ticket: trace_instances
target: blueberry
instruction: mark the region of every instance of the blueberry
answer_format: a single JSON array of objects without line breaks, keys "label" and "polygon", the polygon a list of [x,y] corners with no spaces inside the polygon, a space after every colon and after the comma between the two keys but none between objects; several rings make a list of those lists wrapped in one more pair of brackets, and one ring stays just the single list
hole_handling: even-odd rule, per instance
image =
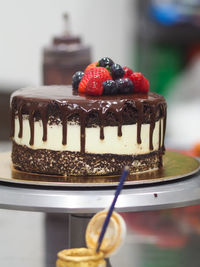
[{"label": "blueberry", "polygon": [[103,94],[106,95],[114,95],[118,93],[118,91],[117,86],[115,81],[111,80],[106,80],[108,81],[104,81],[103,84]]},{"label": "blueberry", "polygon": [[84,74],[84,72],[80,71],[76,72],[72,77],[72,86],[74,90],[77,90],[80,82]]},{"label": "blueberry", "polygon": [[98,61],[100,67],[110,67],[115,63],[112,61],[113,60],[107,57],[103,57],[100,61],[99,59],[99,63]]},{"label": "blueberry", "polygon": [[118,92],[121,94],[129,94],[133,93],[133,90],[134,86],[132,81],[128,78],[122,78],[124,79],[119,78],[121,79],[116,80],[116,84],[118,89]]},{"label": "blueberry", "polygon": [[123,68],[118,64],[113,64],[110,69],[111,74],[113,79],[118,79],[123,77],[125,72]]}]

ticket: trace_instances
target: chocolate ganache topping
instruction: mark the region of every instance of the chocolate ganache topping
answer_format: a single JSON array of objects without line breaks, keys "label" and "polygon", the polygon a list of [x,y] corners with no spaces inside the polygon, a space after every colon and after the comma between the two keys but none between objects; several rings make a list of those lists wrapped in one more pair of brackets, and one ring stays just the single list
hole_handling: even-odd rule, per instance
[{"label": "chocolate ganache topping", "polygon": [[[100,139],[104,139],[104,126],[118,126],[118,136],[123,136],[122,125],[137,124],[137,143],[141,144],[141,124],[150,123],[149,146],[150,150],[153,150],[153,133],[156,121],[160,120],[159,125],[159,150],[161,147],[161,142],[163,151],[164,149],[164,139],[166,124],[166,101],[162,96],[155,93],[150,92],[147,94],[134,94],[105,96],[105,95],[96,97],[84,95],[80,95],[72,90],[71,86],[42,86],[37,88],[25,88],[18,90],[11,95],[11,137],[14,137],[15,127],[15,117],[18,116],[19,122],[19,130],[18,137],[22,139],[23,127],[23,115],[28,115],[30,130],[30,145],[34,145],[34,121],[41,120],[43,125],[43,141],[47,141],[47,123],[62,123],[62,144],[67,145],[67,123],[71,121],[75,121],[80,124],[81,131],[80,135],[81,147],[81,152],[85,153],[85,128],[99,126],[100,128]],[[163,140],[161,140],[161,118],[164,118],[163,133]]]}]

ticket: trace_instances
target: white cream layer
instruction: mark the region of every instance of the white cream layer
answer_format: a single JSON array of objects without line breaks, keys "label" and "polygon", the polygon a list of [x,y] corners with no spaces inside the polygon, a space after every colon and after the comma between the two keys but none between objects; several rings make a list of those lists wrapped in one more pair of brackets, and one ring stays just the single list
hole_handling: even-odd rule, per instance
[{"label": "white cream layer", "polygon": [[[141,129],[141,137],[142,143],[140,144],[137,143],[137,124],[127,125],[122,126],[122,136],[118,137],[118,126],[108,126],[104,127],[104,138],[102,141],[100,138],[100,127],[85,128],[85,153],[103,154],[107,153],[125,155],[134,155],[143,154],[151,152],[149,148],[149,144],[150,124],[142,124]],[[80,141],[80,125],[75,124],[67,124],[67,144],[65,145],[62,144],[62,124],[54,125],[47,125],[47,141],[42,141],[43,135],[43,128],[42,121],[34,121],[34,144],[32,147],[29,143],[30,139],[30,130],[29,121],[27,118],[23,119],[23,129],[22,138],[18,138],[19,128],[19,121],[17,117],[15,120],[15,131],[13,139],[16,143],[20,145],[24,145],[32,149],[47,149],[57,151],[65,151],[80,152],[81,148]],[[158,150],[159,146],[159,121],[157,121],[154,128],[153,137],[153,151]],[[163,138],[163,119],[161,119],[161,141]]]}]

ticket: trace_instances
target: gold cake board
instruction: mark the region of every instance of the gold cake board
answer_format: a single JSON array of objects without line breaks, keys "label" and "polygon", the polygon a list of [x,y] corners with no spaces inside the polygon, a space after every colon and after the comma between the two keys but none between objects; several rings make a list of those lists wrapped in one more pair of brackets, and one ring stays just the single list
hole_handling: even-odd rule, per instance
[{"label": "gold cake board", "polygon": [[[108,187],[117,185],[119,181],[119,176],[103,176],[79,177],[75,176],[71,177],[66,176],[46,175],[39,174],[33,173],[28,173],[17,170],[12,167],[11,160],[11,152],[4,153],[0,153],[0,182],[4,182],[25,185],[48,186],[76,187],[99,187],[104,186]],[[152,171],[135,174],[130,174],[127,178],[125,184],[129,186],[134,185],[143,185],[164,182],[181,179],[188,177],[198,172],[200,168],[200,164],[198,160],[192,157],[176,152],[166,151],[163,160],[163,168],[159,170]]]}]

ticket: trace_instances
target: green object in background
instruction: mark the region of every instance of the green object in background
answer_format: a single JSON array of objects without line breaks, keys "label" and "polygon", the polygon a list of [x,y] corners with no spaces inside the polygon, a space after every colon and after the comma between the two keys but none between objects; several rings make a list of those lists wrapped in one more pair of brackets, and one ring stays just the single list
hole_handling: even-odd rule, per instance
[{"label": "green object in background", "polygon": [[175,249],[177,248],[171,249],[164,249],[151,245],[143,245],[142,261],[141,262],[140,267],[189,267],[188,263],[186,260],[185,254],[185,250],[183,249]]},{"label": "green object in background", "polygon": [[138,45],[136,56],[136,68],[134,65],[133,69],[136,71],[140,71],[149,79],[150,85],[150,90],[163,95],[163,96],[167,97],[171,88],[170,89],[170,84],[173,80],[180,73],[183,68],[184,61],[183,60],[183,50],[178,46],[166,45],[160,44],[148,43],[144,42]]}]

